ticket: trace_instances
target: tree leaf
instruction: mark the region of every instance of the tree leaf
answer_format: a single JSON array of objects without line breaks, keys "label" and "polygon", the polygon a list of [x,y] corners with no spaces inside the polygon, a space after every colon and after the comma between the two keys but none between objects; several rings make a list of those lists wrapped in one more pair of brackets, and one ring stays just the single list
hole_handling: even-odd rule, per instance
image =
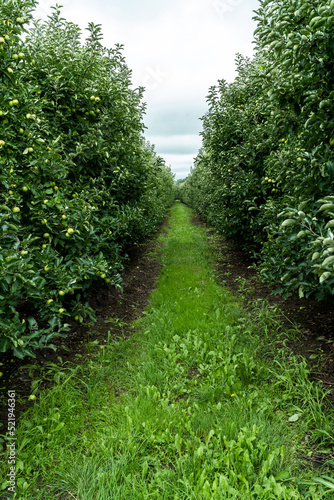
[{"label": "tree leaf", "polygon": [[319,282],[322,283],[334,274],[330,272],[324,272],[320,277],[320,278]]},{"label": "tree leaf", "polygon": [[294,219],[286,219],[281,225],[281,227],[286,227],[286,226],[299,224],[299,222]]},{"label": "tree leaf", "polygon": [[334,255],[328,257],[323,261],[322,265],[324,266],[328,264],[334,260]]}]

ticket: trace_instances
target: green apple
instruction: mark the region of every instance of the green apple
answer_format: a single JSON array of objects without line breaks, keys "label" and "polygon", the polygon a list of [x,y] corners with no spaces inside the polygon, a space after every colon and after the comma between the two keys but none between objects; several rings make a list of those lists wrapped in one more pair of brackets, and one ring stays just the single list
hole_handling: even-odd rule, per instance
[{"label": "green apple", "polygon": [[4,43],[5,41],[6,40],[2,37],[0,37],[0,43]]},{"label": "green apple", "polygon": [[65,313],[65,309],[63,308],[61,308],[58,310],[61,315],[64,311]]},{"label": "green apple", "polygon": [[46,265],[44,268],[44,269],[47,273],[50,269],[51,268]]},{"label": "green apple", "polygon": [[34,395],[30,395],[28,398],[28,399],[33,401],[36,400],[36,396]]},{"label": "green apple", "polygon": [[43,236],[45,238],[49,238],[50,236],[50,234],[48,233],[44,233]]},{"label": "green apple", "polygon": [[43,244],[42,247],[43,249],[47,248],[48,245],[47,244]]},{"label": "green apple", "polygon": [[18,55],[19,59],[23,59],[25,56],[26,55],[22,52],[21,51]]},{"label": "green apple", "polygon": [[30,189],[26,186],[23,186],[22,189],[23,192],[26,192]]},{"label": "green apple", "polygon": [[79,321],[80,317],[79,319],[79,315],[77,315],[73,318],[77,321]]},{"label": "green apple", "polygon": [[0,147],[1,147],[5,145],[5,141],[1,140],[0,141]]},{"label": "green apple", "polygon": [[28,251],[26,250],[22,250],[21,253],[22,257],[23,256],[28,254]]},{"label": "green apple", "polygon": [[41,222],[41,223],[45,225],[46,223],[47,225],[47,220],[46,219],[42,219]]},{"label": "green apple", "polygon": [[20,212],[20,208],[18,207],[14,207],[13,209],[13,213],[19,213]]},{"label": "green apple", "polygon": [[24,19],[21,17],[17,17],[16,19],[16,23],[19,24],[23,24],[24,23]]},{"label": "green apple", "polygon": [[12,56],[12,59],[17,60],[19,58],[18,54],[14,53]]},{"label": "green apple", "polygon": [[62,215],[62,219],[65,220],[67,219],[67,216],[66,215]]},{"label": "green apple", "polygon": [[31,147],[29,147],[28,150],[29,153],[31,153],[35,150]]},{"label": "green apple", "polygon": [[8,193],[9,195],[13,195],[13,191],[11,190],[9,190]]},{"label": "green apple", "polygon": [[19,103],[20,102],[16,99],[15,99],[11,102],[13,102],[13,105],[17,106]]},{"label": "green apple", "polygon": [[51,304],[53,301],[53,299],[48,299],[47,302],[47,304]]},{"label": "green apple", "polygon": [[73,234],[74,233],[74,229],[72,228],[68,228],[67,231],[69,234]]},{"label": "green apple", "polygon": [[42,201],[44,202],[42,203],[47,204],[49,200],[47,199],[46,199]]},{"label": "green apple", "polygon": [[9,67],[7,69],[8,73],[13,74],[13,69]]},{"label": "green apple", "polygon": [[105,279],[106,278],[106,274],[104,273],[102,273],[101,276],[102,279]]},{"label": "green apple", "polygon": [[61,290],[58,292],[60,296],[64,296],[65,294],[66,293],[62,290]]}]

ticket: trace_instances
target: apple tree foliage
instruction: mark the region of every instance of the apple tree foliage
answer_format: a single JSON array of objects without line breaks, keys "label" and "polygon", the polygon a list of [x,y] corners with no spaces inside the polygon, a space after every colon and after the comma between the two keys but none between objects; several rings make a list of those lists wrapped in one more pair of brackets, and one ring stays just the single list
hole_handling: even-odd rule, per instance
[{"label": "apple tree foliage", "polygon": [[334,292],[334,44],[334,0],[286,0],[280,1],[262,0],[255,16],[257,23],[255,34],[256,53],[252,60],[237,56],[237,78],[231,83],[221,81],[209,91],[207,112],[203,118],[203,144],[192,171],[183,188],[183,199],[195,208],[220,231],[237,242],[258,259],[260,270],[265,280],[274,285],[276,291],[286,296],[295,292],[301,297],[314,296],[319,299],[330,298]]},{"label": "apple tree foliage", "polygon": [[143,118],[146,104],[142,103],[144,88],[132,89],[131,73],[124,59],[121,45],[109,50],[103,46],[100,26],[89,24],[87,39],[82,44],[80,27],[62,18],[60,9],[56,6],[46,22],[36,21],[31,18],[36,0],[3,0],[0,6],[0,327],[0,353],[12,349],[16,356],[33,355],[33,349],[49,345],[54,335],[63,335],[67,328],[66,318],[74,317],[81,322],[87,315],[94,320],[94,312],[87,303],[87,294],[102,285],[122,288],[121,273],[128,246],[137,244],[158,227],[174,197],[173,175],[151,145],[145,141]]}]

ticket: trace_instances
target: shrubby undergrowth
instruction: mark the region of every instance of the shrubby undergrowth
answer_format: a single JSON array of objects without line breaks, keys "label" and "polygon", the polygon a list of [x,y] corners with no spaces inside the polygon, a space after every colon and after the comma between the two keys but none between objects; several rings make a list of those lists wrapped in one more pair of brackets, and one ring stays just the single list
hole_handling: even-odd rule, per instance
[{"label": "shrubby undergrowth", "polygon": [[286,295],[297,293],[301,297],[314,295],[318,299],[330,298],[334,291],[334,240],[333,236],[334,218],[334,135],[333,131],[334,91],[334,1],[285,0],[281,2],[262,0],[255,17],[258,23],[255,33],[256,53],[253,61],[237,55],[237,78],[230,84],[223,80],[209,90],[208,101],[209,108],[203,119],[203,143],[194,167],[183,188],[183,200],[195,209],[221,232],[239,243],[251,254],[260,259],[260,269],[265,280],[274,284],[277,292]]},{"label": "shrubby undergrowth", "polygon": [[121,45],[108,50],[103,46],[100,26],[89,23],[87,40],[82,45],[80,28],[62,18],[58,6],[46,22],[33,21],[32,16],[35,0],[4,0],[0,6],[0,221],[2,235],[0,245],[0,352],[13,349],[15,355],[21,357],[32,353],[31,349],[47,345],[54,335],[66,330],[66,318],[72,316],[81,322],[87,315],[94,319],[94,312],[85,302],[86,292],[105,283],[121,287],[122,260],[128,244],[136,244],[150,233],[161,223],[167,207],[173,202],[173,174],[143,137],[145,105],[142,101],[144,88],[132,89],[131,72],[124,61]]}]

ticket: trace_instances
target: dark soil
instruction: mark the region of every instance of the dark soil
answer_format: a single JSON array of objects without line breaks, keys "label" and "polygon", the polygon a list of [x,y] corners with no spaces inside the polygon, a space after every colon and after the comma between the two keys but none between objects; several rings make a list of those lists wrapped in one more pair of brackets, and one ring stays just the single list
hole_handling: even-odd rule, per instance
[{"label": "dark soil", "polygon": [[[72,320],[69,336],[56,340],[58,350],[45,349],[36,353],[36,359],[30,360],[21,362],[7,354],[0,355],[1,371],[5,373],[1,381],[0,396],[2,404],[0,411],[0,423],[7,426],[7,393],[9,389],[16,391],[16,418],[34,402],[27,400],[31,392],[31,383],[34,377],[38,377],[49,362],[60,363],[72,362],[78,363],[77,354],[84,355],[86,343],[96,340],[101,344],[111,335],[115,337],[131,335],[131,331],[127,324],[139,317],[148,303],[149,296],[155,286],[161,266],[159,257],[157,233],[154,237],[142,244],[128,249],[129,260],[123,273],[124,287],[123,292],[103,286],[90,300],[90,304],[96,310],[97,323],[82,325]],[[283,320],[290,329],[291,322],[298,325],[302,337],[297,341],[290,341],[288,345],[294,353],[305,357],[312,366],[312,378],[321,382],[326,389],[333,389],[328,398],[334,402],[334,305],[309,299],[300,299],[295,297],[285,298],[273,295],[269,286],[261,282],[257,273],[246,253],[241,250],[239,246],[219,237],[217,242],[216,233],[195,216],[192,223],[205,226],[216,258],[215,271],[221,282],[242,299],[247,308],[247,300],[264,299],[271,305],[277,305],[283,313]],[[167,219],[160,230],[164,231],[167,224]],[[0,428],[0,434],[5,430]]]}]

